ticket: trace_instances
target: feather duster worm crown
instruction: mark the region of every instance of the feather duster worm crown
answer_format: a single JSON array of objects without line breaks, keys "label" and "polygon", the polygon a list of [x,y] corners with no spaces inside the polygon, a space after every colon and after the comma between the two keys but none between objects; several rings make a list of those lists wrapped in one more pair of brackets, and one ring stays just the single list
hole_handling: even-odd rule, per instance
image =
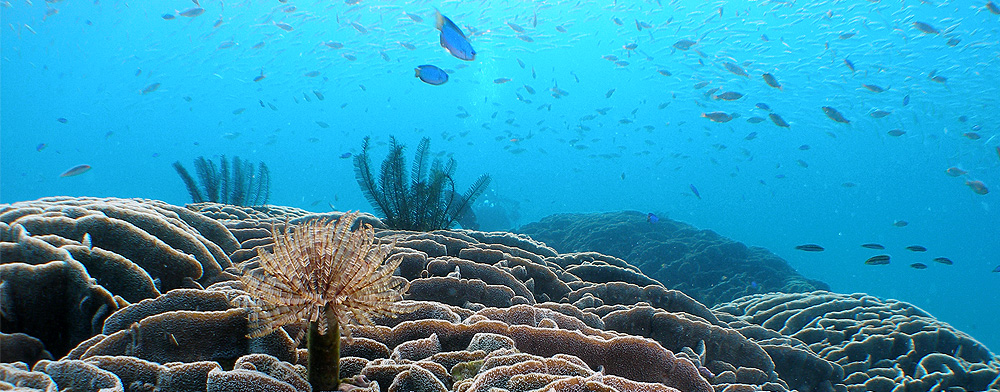
[{"label": "feather duster worm crown", "polygon": [[273,252],[258,249],[260,267],[245,273],[242,279],[248,292],[256,301],[257,305],[250,317],[250,337],[264,336],[284,325],[305,321],[316,322],[321,334],[325,334],[330,324],[339,325],[342,333],[350,339],[349,323],[372,325],[371,317],[377,315],[391,316],[402,310],[398,303],[407,287],[404,279],[393,279],[393,273],[402,261],[402,257],[387,258],[395,245],[379,243],[371,225],[362,222],[356,231],[349,230],[358,216],[358,212],[349,212],[336,221],[314,220],[282,231],[272,228]]}]

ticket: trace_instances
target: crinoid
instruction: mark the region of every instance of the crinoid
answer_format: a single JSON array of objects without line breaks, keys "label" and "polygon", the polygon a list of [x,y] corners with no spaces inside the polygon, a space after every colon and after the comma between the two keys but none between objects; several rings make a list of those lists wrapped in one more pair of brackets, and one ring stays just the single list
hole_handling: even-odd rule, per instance
[{"label": "crinoid", "polygon": [[233,156],[231,167],[224,155],[218,164],[200,155],[194,162],[195,169],[201,184],[201,190],[195,180],[179,161],[175,162],[173,166],[185,184],[194,203],[213,202],[243,206],[259,206],[267,203],[269,196],[270,178],[268,168],[263,162],[259,163],[258,169],[255,173],[252,163]]},{"label": "crinoid", "polygon": [[450,158],[447,163],[437,158],[432,163],[429,157],[429,138],[423,138],[417,148],[412,168],[412,176],[408,180],[404,154],[404,146],[398,143],[394,137],[390,138],[390,152],[382,163],[378,178],[373,174],[368,150],[370,138],[365,137],[361,152],[354,157],[356,178],[369,202],[382,213],[384,223],[394,229],[417,231],[429,231],[447,229],[457,222],[465,229],[478,229],[472,209],[473,202],[486,191],[491,179],[488,174],[482,174],[464,194],[457,193],[453,178],[456,167],[455,160]]},{"label": "crinoid", "polygon": [[405,279],[393,279],[393,273],[402,261],[402,257],[388,257],[395,244],[378,243],[372,225],[361,223],[356,231],[350,230],[358,216],[357,212],[344,214],[338,221],[325,222],[315,220],[281,231],[272,229],[273,251],[259,250],[260,267],[247,272],[242,279],[248,292],[256,301],[256,307],[250,317],[250,337],[264,336],[285,325],[308,320],[309,380],[315,390],[337,390],[339,378],[339,337],[342,332],[350,340],[349,323],[372,325],[371,317],[375,315],[391,315],[404,309],[399,303],[406,288]]}]

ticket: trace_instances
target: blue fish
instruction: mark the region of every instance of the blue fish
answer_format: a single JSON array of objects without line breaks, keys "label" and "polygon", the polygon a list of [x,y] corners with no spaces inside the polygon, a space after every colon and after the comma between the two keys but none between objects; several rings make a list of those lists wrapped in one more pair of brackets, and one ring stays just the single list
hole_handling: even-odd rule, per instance
[{"label": "blue fish", "polygon": [[693,194],[700,200],[701,198],[700,194],[696,187],[692,184],[689,184],[689,187]]},{"label": "blue fish", "polygon": [[441,85],[448,81],[448,76],[446,72],[439,68],[433,65],[421,65],[415,68],[415,76],[424,82],[433,85]]},{"label": "blue fish", "polygon": [[652,213],[648,213],[647,218],[647,222],[652,223],[657,223],[659,220],[658,216]]},{"label": "blue fish", "polygon": [[1000,265],[997,266],[997,267],[992,270],[992,272],[996,273],[1000,272]]},{"label": "blue fish", "polygon": [[450,19],[444,16],[438,11],[436,11],[436,27],[440,32],[440,45],[445,48],[454,56],[462,60],[471,61],[475,58],[476,52],[458,26],[453,23]]},{"label": "blue fish", "polygon": [[346,152],[340,155],[341,160],[342,159],[347,159],[352,157],[352,153],[350,152]]}]

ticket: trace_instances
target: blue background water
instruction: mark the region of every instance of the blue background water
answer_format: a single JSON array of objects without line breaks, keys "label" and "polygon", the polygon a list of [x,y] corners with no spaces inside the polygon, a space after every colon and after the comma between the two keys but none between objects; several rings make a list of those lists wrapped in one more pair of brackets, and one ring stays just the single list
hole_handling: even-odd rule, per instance
[{"label": "blue background water", "polygon": [[[662,2],[364,2],[350,6],[343,2],[203,1],[204,15],[164,20],[161,15],[194,6],[187,1],[64,1],[51,4],[13,0],[3,6],[0,78],[0,202],[11,202],[55,195],[142,197],[182,204],[190,199],[170,163],[223,154],[268,163],[273,179],[271,203],[324,212],[330,208],[371,210],[356,184],[351,160],[338,158],[344,152],[358,152],[363,136],[373,135],[375,163],[381,160],[389,134],[412,147],[424,136],[432,138],[431,150],[451,153],[459,163],[457,181],[462,188],[486,171],[494,177],[490,198],[524,224],[553,213],[632,209],[654,211],[777,253],[804,275],[827,282],[838,292],[864,292],[914,303],[997,350],[1000,345],[1000,274],[989,272],[1000,263],[1000,158],[997,151],[1000,98],[1000,17],[985,10],[983,1],[927,2]],[[434,6],[465,29],[479,54],[473,63],[457,60],[440,47],[433,23]],[[431,63],[453,71],[447,85],[431,86],[414,79],[414,66]],[[792,125],[789,129],[744,120],[768,114],[753,106],[764,101]],[[715,86],[747,95],[736,102],[717,101],[702,94]],[[715,110],[740,113],[741,117],[720,125],[699,116]],[[823,115],[820,106],[834,106],[853,122],[839,125]],[[881,252],[894,256],[889,266],[865,266],[862,261]],[[81,176],[59,178],[61,172],[83,162],[94,168]],[[977,196],[964,183],[968,179],[982,180],[993,192]],[[721,65],[726,61],[744,65],[751,77],[734,76]],[[932,24],[942,34],[922,34],[911,25],[915,20]],[[784,87],[780,91],[763,84],[762,72],[772,72]],[[826,252],[805,254],[793,247],[805,243],[822,244]],[[689,51],[674,50],[671,45],[682,38],[700,41]],[[533,42],[520,39],[507,22],[523,26]],[[955,179],[944,173],[952,165],[970,173]],[[867,241],[885,244],[885,252],[860,248]],[[956,261],[951,267],[929,261],[940,255]],[[630,63],[621,67],[601,57],[612,54]],[[903,250],[914,243],[928,247],[926,254]],[[874,108],[893,112],[883,119],[869,117]],[[932,70],[949,79],[943,84],[928,80]],[[862,83],[890,88],[881,94],[868,91]],[[570,94],[556,99],[549,90],[556,86]],[[159,90],[142,95],[142,88],[160,82]],[[979,141],[961,136],[977,127]],[[930,265],[925,271],[908,267],[914,261]],[[842,62],[846,57],[858,68],[853,74]],[[902,137],[887,136],[889,129],[904,129]],[[696,185],[703,198],[693,197],[688,184]],[[962,41],[952,48],[944,43],[957,36]],[[701,90],[691,87],[702,80],[712,82]],[[635,20],[652,25],[639,32]],[[423,17],[418,24],[403,12]],[[622,48],[636,42],[636,53]]]}]

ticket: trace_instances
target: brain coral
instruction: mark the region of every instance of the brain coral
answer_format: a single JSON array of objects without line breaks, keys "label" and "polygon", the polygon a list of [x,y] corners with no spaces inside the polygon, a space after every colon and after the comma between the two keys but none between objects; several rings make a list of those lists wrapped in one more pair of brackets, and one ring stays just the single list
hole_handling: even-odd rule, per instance
[{"label": "brain coral", "polygon": [[709,230],[699,230],[689,225],[662,217],[657,222],[649,222],[645,213],[633,211],[585,214],[556,214],[521,227],[520,231],[563,252],[577,252],[592,251],[621,258],[640,269],[644,273],[669,288],[680,291],[705,304],[712,305],[747,295],[773,291],[788,292],[804,292],[830,289],[827,284],[802,277],[783,260],[763,248],[749,247],[721,236]]}]

